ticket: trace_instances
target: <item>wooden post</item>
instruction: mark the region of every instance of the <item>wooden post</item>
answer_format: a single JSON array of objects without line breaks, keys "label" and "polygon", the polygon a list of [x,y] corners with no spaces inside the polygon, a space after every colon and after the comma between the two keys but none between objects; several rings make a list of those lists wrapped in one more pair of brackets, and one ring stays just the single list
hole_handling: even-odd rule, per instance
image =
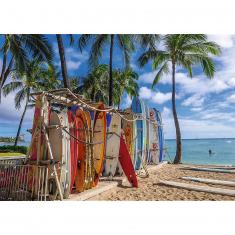
[{"label": "wooden post", "polygon": [[[52,160],[54,159],[51,147],[49,140],[48,133],[47,135],[46,129],[44,123],[43,125],[43,130],[45,133],[46,143],[47,143],[50,159]],[[57,186],[59,193],[60,199],[63,200],[63,196],[60,183],[59,180],[57,172],[55,165],[53,165],[53,169],[55,173],[55,177]]]}]

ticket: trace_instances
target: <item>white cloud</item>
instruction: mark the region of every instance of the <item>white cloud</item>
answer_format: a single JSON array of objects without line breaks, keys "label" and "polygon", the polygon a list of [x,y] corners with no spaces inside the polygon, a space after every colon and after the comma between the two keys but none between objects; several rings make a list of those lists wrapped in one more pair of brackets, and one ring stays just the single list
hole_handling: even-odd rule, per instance
[{"label": "white cloud", "polygon": [[235,103],[235,94],[232,95],[228,97],[227,96],[227,101],[230,103]]},{"label": "white cloud", "polygon": [[71,70],[75,70],[79,68],[81,64],[81,62],[79,61],[76,62],[71,60],[68,60],[67,63],[67,68]]},{"label": "white cloud", "polygon": [[[70,48],[65,48],[65,54],[67,65],[68,70],[77,70],[81,65],[84,62],[88,59],[88,55],[87,51],[83,51],[82,53],[77,49],[76,49],[72,47],[68,47]],[[58,60],[59,60],[59,56],[58,47],[56,43],[55,42],[53,46],[55,54],[57,59]],[[57,61],[56,65],[59,66],[60,66],[60,62],[58,61]]]},{"label": "white cloud", "polygon": [[194,112],[197,112],[202,111],[202,107],[196,107],[189,109]]},{"label": "white cloud", "polygon": [[129,108],[131,106],[132,100],[130,96],[126,94],[125,93],[123,100],[122,98],[121,108],[124,109]]},{"label": "white cloud", "polygon": [[151,101],[152,103],[161,104],[162,104],[170,100],[171,100],[171,94],[170,92],[166,93],[163,93],[158,91],[154,91],[149,88],[145,87],[141,87],[139,91],[139,96],[141,99],[145,99]]},{"label": "white cloud", "polygon": [[144,73],[139,76],[139,81],[147,84],[152,84],[155,77],[157,73],[157,71],[154,71],[150,72]]},{"label": "white cloud", "polygon": [[152,96],[153,91],[150,89],[146,87],[141,87],[139,91],[139,95],[141,99],[150,99]]},{"label": "white cloud", "polygon": [[[230,138],[234,138],[235,136],[235,127],[230,125],[226,123],[223,123],[217,120],[210,119],[206,120],[207,119],[203,120],[194,118],[179,118],[180,127],[181,129],[181,133],[183,138],[219,138],[217,137],[224,138],[222,137]],[[163,121],[163,126],[164,130],[165,138],[170,139],[174,139],[175,137],[175,130],[174,121],[171,114],[168,109],[167,111],[163,109],[162,115]]]},{"label": "white cloud", "polygon": [[[0,105],[0,122],[3,123],[7,123],[18,122],[20,119],[23,112],[25,102],[23,102],[21,107],[19,110],[15,109],[15,103],[14,101],[15,93],[10,93],[9,95],[5,97],[3,95]],[[33,118],[34,109],[28,109],[25,116],[24,121],[24,122],[31,123]]]},{"label": "white cloud", "polygon": [[196,94],[197,95],[194,95],[184,100],[182,103],[183,106],[188,106],[199,107],[203,105],[205,98],[206,97],[202,97]]},{"label": "white cloud", "polygon": [[234,46],[234,35],[224,35],[220,34],[218,35],[208,35],[208,40],[213,41],[219,44],[221,47],[226,48],[230,48]]}]

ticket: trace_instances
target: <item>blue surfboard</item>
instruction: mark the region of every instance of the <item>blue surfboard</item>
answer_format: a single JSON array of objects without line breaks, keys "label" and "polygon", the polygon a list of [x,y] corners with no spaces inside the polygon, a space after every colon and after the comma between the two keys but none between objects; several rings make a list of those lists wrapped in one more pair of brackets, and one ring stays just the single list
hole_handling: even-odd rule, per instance
[{"label": "blue surfboard", "polygon": [[[144,157],[144,147],[145,143],[144,138],[144,121],[140,119],[136,121],[136,132],[137,134],[135,142],[135,149],[134,164],[135,170],[139,170],[141,166],[142,162],[142,160]],[[143,114],[143,106],[140,101],[137,97],[134,97],[132,101],[132,106],[131,104],[132,112],[138,114],[142,116]]]},{"label": "blue surfboard", "polygon": [[162,124],[162,120],[160,112],[154,108],[155,113],[158,126],[158,131],[159,147],[159,162],[162,162],[163,160],[163,152],[164,142],[164,138]]}]

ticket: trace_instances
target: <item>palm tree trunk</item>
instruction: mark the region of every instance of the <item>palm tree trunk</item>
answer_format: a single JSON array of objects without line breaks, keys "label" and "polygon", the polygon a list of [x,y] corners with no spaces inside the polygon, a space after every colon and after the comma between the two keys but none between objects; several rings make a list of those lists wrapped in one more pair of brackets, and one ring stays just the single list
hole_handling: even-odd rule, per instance
[{"label": "palm tree trunk", "polygon": [[59,51],[61,65],[62,75],[65,89],[66,88],[70,88],[70,85],[67,73],[67,68],[64,49],[62,38],[63,37],[59,34],[56,34],[58,47]]},{"label": "palm tree trunk", "polygon": [[112,101],[113,95],[113,81],[112,66],[113,52],[114,36],[115,35],[111,34],[110,52],[109,70],[109,106],[112,106],[113,104],[113,99]]},{"label": "palm tree trunk", "polygon": [[14,145],[14,147],[16,147],[18,143],[18,139],[20,134],[21,129],[25,114],[27,109],[29,98],[29,93],[30,93],[28,90],[26,101],[25,107],[22,115],[21,118],[18,128],[16,137]]},{"label": "palm tree trunk", "polygon": [[182,152],[181,135],[180,128],[178,119],[177,114],[176,107],[175,92],[176,94],[175,85],[175,64],[176,63],[172,62],[172,107],[174,120],[176,132],[176,153],[174,161],[174,164],[178,164],[181,163],[182,156]]}]

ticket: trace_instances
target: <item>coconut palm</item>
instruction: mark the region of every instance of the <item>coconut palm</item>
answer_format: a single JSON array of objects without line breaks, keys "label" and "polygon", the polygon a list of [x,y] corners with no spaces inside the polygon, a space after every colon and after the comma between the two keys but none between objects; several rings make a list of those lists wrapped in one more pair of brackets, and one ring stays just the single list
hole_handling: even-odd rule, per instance
[{"label": "coconut palm", "polygon": [[2,47],[0,51],[2,54],[2,67],[0,77],[0,92],[2,87],[3,87],[13,68],[14,67],[22,71],[26,68],[27,62],[32,58],[36,59],[39,61],[43,62],[51,63],[53,54],[52,49],[47,39],[44,35],[36,34],[6,34],[1,36],[3,40]]},{"label": "coconut palm", "polygon": [[62,75],[63,79],[64,87],[66,88],[70,88],[70,84],[69,82],[67,70],[67,66],[66,61],[64,48],[63,43],[62,35],[60,34],[56,34],[57,41],[59,53],[61,66]]},{"label": "coconut palm", "polygon": [[91,40],[91,45],[89,61],[91,65],[93,68],[97,66],[100,58],[102,58],[103,54],[103,50],[104,51],[106,47],[109,47],[109,97],[108,102],[109,100],[109,105],[112,106],[113,104],[113,56],[114,48],[115,46],[120,47],[119,48],[123,54],[124,58],[124,62],[126,66],[128,66],[130,62],[130,54],[135,50],[134,46],[133,35],[121,34],[104,34],[94,35],[88,34],[84,34],[80,36],[78,44],[81,51],[86,47]]},{"label": "coconut palm", "polygon": [[49,89],[47,90],[58,88],[59,84],[57,79],[58,73],[52,71],[53,69],[50,64],[49,66],[44,63],[40,62],[36,59],[28,63],[25,70],[23,71],[14,70],[12,73],[12,81],[7,84],[3,87],[3,93],[6,97],[10,93],[17,92],[15,96],[15,108],[20,110],[22,102],[26,101],[25,102],[24,110],[23,111],[18,128],[14,146],[17,146],[19,136],[24,118],[27,108],[32,107],[32,103],[29,102],[34,102],[30,98],[30,93],[35,91],[39,91]]},{"label": "coconut palm", "polygon": [[159,69],[154,79],[152,86],[153,87],[157,84],[161,77],[165,74],[171,73],[172,79],[172,108],[174,120],[176,131],[176,153],[174,163],[181,163],[182,156],[181,134],[176,108],[176,67],[184,68],[188,73],[191,78],[193,75],[193,66],[200,66],[202,69],[204,74],[209,78],[213,78],[215,71],[215,66],[212,57],[214,55],[220,55],[220,47],[216,43],[208,41],[206,35],[202,34],[171,34],[162,36],[162,40],[164,48],[163,50],[157,50],[153,48],[150,48],[140,56],[139,61],[140,66],[144,66],[148,61],[152,60],[152,66],[154,70]]},{"label": "coconut palm", "polygon": [[124,70],[115,70],[113,75],[114,79],[114,104],[119,106],[117,107],[120,108],[121,101],[124,91],[131,97],[139,95],[138,94],[138,90],[139,88],[137,82],[138,78],[138,74],[131,69],[132,68],[128,68]]},{"label": "coconut palm", "polygon": [[138,35],[134,35],[135,41],[142,49],[147,49],[152,48],[150,49],[155,49],[160,40],[160,35],[158,34],[136,34]]},{"label": "coconut palm", "polygon": [[108,83],[109,73],[109,69],[108,65],[102,64],[94,68],[83,80],[83,85],[79,87],[78,91],[82,92],[85,97],[92,100],[96,102],[101,101],[105,103],[106,105],[108,102]]}]

